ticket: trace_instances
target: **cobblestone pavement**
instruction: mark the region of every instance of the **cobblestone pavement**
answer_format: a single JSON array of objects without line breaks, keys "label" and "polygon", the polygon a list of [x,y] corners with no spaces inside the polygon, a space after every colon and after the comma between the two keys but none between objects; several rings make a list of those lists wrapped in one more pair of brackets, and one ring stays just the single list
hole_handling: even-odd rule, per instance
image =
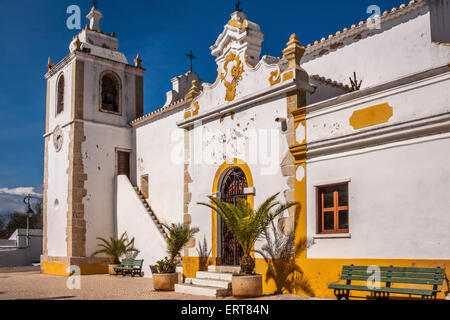
[{"label": "cobblestone pavement", "polygon": [[[232,297],[222,298],[215,298],[183,294],[172,292],[159,292],[153,291],[152,278],[126,276],[92,275],[81,276],[81,289],[77,290],[71,290],[67,288],[67,277],[40,274],[36,268],[15,268],[13,269],[0,269],[0,300],[25,299],[63,300],[67,299],[98,300],[157,300],[161,299],[176,300],[214,300],[233,299]],[[278,295],[276,296],[264,296],[258,299],[295,300],[307,300],[311,298],[294,295]]]}]

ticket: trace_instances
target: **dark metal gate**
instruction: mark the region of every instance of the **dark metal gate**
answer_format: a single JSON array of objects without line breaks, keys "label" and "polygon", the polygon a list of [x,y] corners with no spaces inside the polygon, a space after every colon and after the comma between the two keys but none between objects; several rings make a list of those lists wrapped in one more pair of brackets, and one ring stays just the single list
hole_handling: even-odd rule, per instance
[{"label": "dark metal gate", "polygon": [[[244,172],[238,167],[233,167],[227,172],[222,180],[221,191],[221,200],[230,203],[237,204],[237,199],[247,199],[247,197],[244,193],[244,189],[248,187],[247,182]],[[219,216],[221,235],[221,262],[225,265],[239,265],[243,254],[242,248],[236,240],[234,235],[227,227]]]}]

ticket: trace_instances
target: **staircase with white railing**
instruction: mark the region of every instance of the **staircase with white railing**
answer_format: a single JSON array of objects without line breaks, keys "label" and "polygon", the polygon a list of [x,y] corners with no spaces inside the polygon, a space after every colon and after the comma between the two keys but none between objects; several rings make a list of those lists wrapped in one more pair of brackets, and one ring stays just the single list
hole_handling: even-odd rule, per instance
[{"label": "staircase with white railing", "polygon": [[133,186],[126,175],[120,175],[116,177],[116,184],[117,188],[116,193],[117,233],[119,236],[125,231],[129,238],[135,238],[134,246],[139,250],[136,259],[144,259],[144,263],[143,270],[147,276],[151,274],[149,265],[154,265],[159,260],[167,255],[167,242],[168,236],[161,223],[148,202],[137,187]]},{"label": "staircase with white railing", "polygon": [[155,214],[145,197],[137,186],[133,187],[145,209],[157,227],[160,232],[167,241],[168,237],[167,231],[163,228],[162,224]]}]

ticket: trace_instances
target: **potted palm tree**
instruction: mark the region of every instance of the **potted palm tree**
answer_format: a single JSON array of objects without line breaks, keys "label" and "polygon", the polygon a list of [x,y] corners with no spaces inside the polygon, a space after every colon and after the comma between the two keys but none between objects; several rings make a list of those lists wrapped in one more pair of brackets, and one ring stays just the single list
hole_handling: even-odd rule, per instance
[{"label": "potted palm tree", "polygon": [[139,252],[139,250],[134,247],[134,243],[135,239],[134,237],[129,241],[126,232],[124,232],[119,239],[115,239],[111,236],[109,240],[99,237],[96,238],[102,242],[97,246],[101,248],[92,254],[93,257],[99,254],[105,254],[111,257],[111,264],[109,264],[108,273],[111,275],[115,275],[114,267],[120,266],[120,258],[128,253],[133,252]]},{"label": "potted palm tree", "polygon": [[237,240],[242,247],[244,255],[241,261],[241,275],[233,276],[232,283],[232,292],[233,296],[242,297],[256,297],[262,295],[262,276],[255,274],[255,261],[251,256],[255,242],[263,237],[264,232],[272,221],[290,207],[297,205],[297,202],[281,203],[275,200],[279,194],[279,192],[266,200],[261,204],[257,210],[253,210],[250,204],[245,199],[238,199],[237,205],[225,202],[213,196],[208,196],[212,204],[202,203],[198,204],[209,207],[220,215],[227,226],[234,234]]},{"label": "potted palm tree", "polygon": [[180,260],[179,256],[182,249],[199,229],[195,227],[191,228],[187,225],[179,223],[170,225],[162,224],[164,228],[166,228],[169,234],[167,242],[167,252],[169,256],[157,262],[156,266],[150,266],[152,273],[154,290],[163,291],[173,291],[175,286],[178,282],[178,275],[176,272],[176,267]]}]

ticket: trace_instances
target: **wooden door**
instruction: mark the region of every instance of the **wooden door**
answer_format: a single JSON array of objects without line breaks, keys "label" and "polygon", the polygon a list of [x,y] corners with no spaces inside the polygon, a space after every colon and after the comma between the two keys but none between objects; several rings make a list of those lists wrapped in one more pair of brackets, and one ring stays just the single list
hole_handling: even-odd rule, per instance
[{"label": "wooden door", "polygon": [[129,179],[130,177],[130,152],[124,151],[117,151],[117,175],[126,175]]}]

